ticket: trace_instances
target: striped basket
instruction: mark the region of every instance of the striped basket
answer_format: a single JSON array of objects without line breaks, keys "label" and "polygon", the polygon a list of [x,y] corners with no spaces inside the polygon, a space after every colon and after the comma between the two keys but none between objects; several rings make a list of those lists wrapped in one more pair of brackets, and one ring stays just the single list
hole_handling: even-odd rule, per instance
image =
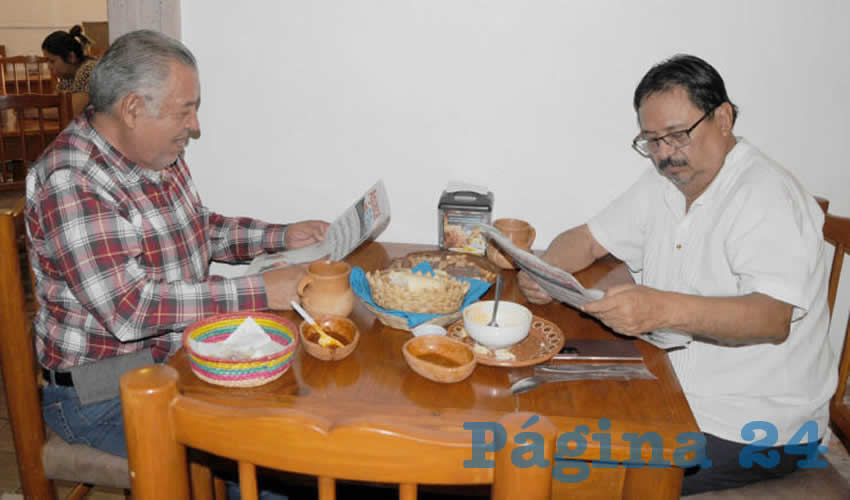
[{"label": "striped basket", "polygon": [[[194,373],[204,381],[218,385],[232,387],[255,387],[275,380],[286,372],[294,358],[298,342],[297,328],[294,323],[277,315],[268,313],[253,312],[220,314],[194,323],[185,329],[183,336],[183,345],[189,355],[190,365]],[[199,342],[221,342],[230,336],[250,315],[274,341],[284,346],[284,350],[276,354],[256,359],[238,360],[222,359],[201,355],[192,349],[190,339]]]}]

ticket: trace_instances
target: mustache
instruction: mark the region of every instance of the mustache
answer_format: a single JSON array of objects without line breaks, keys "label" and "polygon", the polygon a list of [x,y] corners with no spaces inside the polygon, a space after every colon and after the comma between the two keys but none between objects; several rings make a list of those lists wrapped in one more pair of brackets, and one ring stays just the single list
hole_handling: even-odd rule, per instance
[{"label": "mustache", "polygon": [[676,159],[670,157],[662,159],[658,162],[657,167],[660,171],[664,171],[666,169],[671,166],[678,167],[683,167],[688,165],[687,159]]}]

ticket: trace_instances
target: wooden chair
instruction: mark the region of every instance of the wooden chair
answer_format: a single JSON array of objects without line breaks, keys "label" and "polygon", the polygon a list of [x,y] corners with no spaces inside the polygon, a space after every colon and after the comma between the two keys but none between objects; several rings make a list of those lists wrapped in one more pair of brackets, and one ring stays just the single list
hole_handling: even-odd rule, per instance
[{"label": "wooden chair", "polygon": [[[838,387],[830,403],[830,418],[833,431],[842,442],[846,448],[850,449],[850,404],[844,399],[847,388],[848,377],[850,377],[850,318],[848,318],[842,347],[840,354]],[[829,280],[828,301],[833,321],[844,321],[844,317],[836,317],[834,309],[842,267],[844,255],[850,252],[850,218],[827,214],[824,229],[824,238],[835,246],[835,250]]]},{"label": "wooden chair", "polygon": [[0,190],[23,190],[25,177],[30,164],[37,159],[50,143],[67,125],[71,120],[72,106],[71,95],[66,93],[43,95],[31,94],[0,96]]},{"label": "wooden chair", "polygon": [[[835,317],[835,305],[843,264],[844,255],[850,252],[850,218],[834,215],[828,213],[829,201],[823,198],[815,197],[825,213],[825,221],[823,231],[824,239],[835,247],[830,270],[828,289],[828,305],[833,321],[844,321],[843,316]],[[833,432],[841,441],[845,448],[850,449],[850,402],[845,400],[848,380],[850,376],[850,316],[848,316],[843,343],[839,355],[838,387],[830,402],[830,421]]]},{"label": "wooden chair", "polygon": [[39,394],[38,365],[35,359],[33,339],[25,310],[25,300],[22,276],[29,275],[28,269],[22,274],[19,256],[19,241],[22,234],[24,202],[23,194],[9,191],[0,192],[0,323],[3,327],[0,337],[0,361],[9,415],[23,493],[26,499],[53,500],[57,497],[52,480],[68,481],[75,484],[67,498],[76,499],[84,497],[92,485],[126,489],[130,486],[126,460],[83,445],[70,445],[54,434],[46,431],[42,416]]},{"label": "wooden chair", "polygon": [[31,93],[44,94],[54,93],[56,89],[55,78],[50,70],[47,57],[38,56],[14,56],[10,57],[0,57],[0,94],[7,95]]},{"label": "wooden chair", "polygon": [[177,393],[177,371],[167,365],[139,368],[122,376],[120,383],[134,500],[186,499],[191,494],[186,462],[186,446],[237,460],[243,499],[257,499],[256,466],[318,476],[319,498],[325,500],[335,499],[335,479],[381,483],[399,483],[401,500],[416,499],[418,484],[492,484],[492,499],[541,499],[551,497],[551,467],[557,430],[547,419],[541,419],[521,432],[536,432],[545,442],[545,457],[551,466],[520,468],[511,464],[511,452],[515,447],[513,438],[532,415],[528,413],[511,413],[500,421],[507,433],[507,446],[494,454],[495,468],[465,468],[462,461],[471,459],[471,433],[402,427],[388,422],[368,423],[355,419],[333,426],[326,420],[298,410],[274,408],[250,409],[209,402]]}]

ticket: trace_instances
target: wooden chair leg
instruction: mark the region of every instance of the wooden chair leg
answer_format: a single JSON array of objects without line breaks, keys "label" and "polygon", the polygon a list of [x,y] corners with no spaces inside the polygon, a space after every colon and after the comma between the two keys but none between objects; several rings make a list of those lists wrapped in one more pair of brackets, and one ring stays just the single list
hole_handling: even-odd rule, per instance
[{"label": "wooden chair leg", "polygon": [[318,482],[318,496],[319,500],[336,500],[336,484],[334,478],[326,476],[320,476],[317,478]]},{"label": "wooden chair leg", "polygon": [[399,500],[417,500],[417,485],[412,483],[403,483],[399,485]]},{"label": "wooden chair leg", "polygon": [[206,466],[195,462],[190,462],[190,469],[192,496],[193,500],[213,500],[213,491],[212,489],[213,483],[211,470]]},{"label": "wooden chair leg", "polygon": [[85,484],[76,484],[66,498],[66,500],[82,500],[87,496],[91,489],[91,485]]},{"label": "wooden chair leg", "polygon": [[215,477],[214,480],[215,500],[227,500],[227,488],[226,483],[222,478]]}]

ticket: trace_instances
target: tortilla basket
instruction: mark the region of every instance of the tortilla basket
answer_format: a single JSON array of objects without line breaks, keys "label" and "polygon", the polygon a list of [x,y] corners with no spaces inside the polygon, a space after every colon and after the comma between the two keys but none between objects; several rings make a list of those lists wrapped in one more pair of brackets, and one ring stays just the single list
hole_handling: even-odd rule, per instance
[{"label": "tortilla basket", "polygon": [[423,272],[416,273],[409,269],[388,269],[365,273],[370,286],[372,297],[376,304],[386,309],[429,314],[450,314],[459,310],[470,287],[469,283],[450,276],[445,271],[435,271],[427,277],[442,283],[443,287],[439,289],[427,289],[412,291],[403,286],[396,285],[391,278],[394,274],[413,277],[424,277]]},{"label": "tortilla basket", "polygon": [[[229,313],[217,315],[194,323],[186,328],[183,335],[183,346],[187,351],[192,371],[201,379],[212,384],[230,387],[256,387],[275,380],[283,375],[291,364],[298,345],[297,326],[290,321],[275,314],[256,312],[249,313]],[[216,358],[199,354],[192,349],[190,339],[199,342],[221,342],[230,336],[250,315],[271,339],[285,347],[283,351],[262,358],[238,360]]]}]

